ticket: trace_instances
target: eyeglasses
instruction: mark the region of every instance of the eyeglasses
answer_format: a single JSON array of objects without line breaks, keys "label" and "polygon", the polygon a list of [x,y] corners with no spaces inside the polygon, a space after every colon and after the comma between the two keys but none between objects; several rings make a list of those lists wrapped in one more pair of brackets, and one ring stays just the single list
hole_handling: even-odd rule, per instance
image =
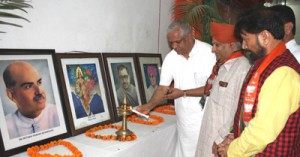
[{"label": "eyeglasses", "polygon": [[130,78],[129,77],[129,75],[119,75],[119,79],[121,80]]}]

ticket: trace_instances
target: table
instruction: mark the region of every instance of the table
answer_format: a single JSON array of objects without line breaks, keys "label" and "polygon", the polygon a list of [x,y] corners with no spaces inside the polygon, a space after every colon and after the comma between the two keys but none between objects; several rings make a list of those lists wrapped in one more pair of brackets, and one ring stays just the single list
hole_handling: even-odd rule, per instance
[{"label": "table", "polygon": [[[105,157],[164,157],[170,157],[174,156],[175,152],[175,146],[177,141],[176,120],[174,115],[168,115],[155,112],[150,113],[152,114],[161,116],[164,118],[164,122],[156,126],[151,126],[129,122],[127,123],[127,127],[137,135],[137,139],[134,141],[125,142],[115,141],[106,141],[95,139],[89,138],[82,134],[64,139],[65,140],[70,142],[78,148],[82,152],[84,157],[94,157],[98,156]],[[58,146],[45,151],[43,152],[54,154],[56,153],[61,154],[71,154],[71,152],[66,148],[62,146]],[[112,134],[117,130],[111,129],[99,130],[99,134]],[[14,155],[13,157],[27,157],[26,152]],[[115,124],[121,125],[121,121]]]}]

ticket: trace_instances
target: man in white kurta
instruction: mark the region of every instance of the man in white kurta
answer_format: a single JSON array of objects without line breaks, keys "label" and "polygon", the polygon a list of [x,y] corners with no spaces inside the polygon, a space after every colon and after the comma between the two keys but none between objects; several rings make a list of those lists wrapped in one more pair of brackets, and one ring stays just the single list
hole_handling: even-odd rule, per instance
[{"label": "man in white kurta", "polygon": [[295,39],[293,39],[289,41],[286,43],[286,48],[290,50],[290,52],[294,55],[298,62],[299,64],[300,62],[300,45],[297,44]]},{"label": "man in white kurta", "polygon": [[[185,58],[181,55],[178,55],[174,50],[169,53],[166,57],[163,63],[162,68],[161,74],[160,85],[166,86],[170,85],[174,78],[174,88],[183,89],[181,90],[188,89],[198,87],[205,85],[206,80],[209,75],[212,68],[215,60],[214,56],[211,52],[211,45],[195,40],[195,44],[190,54],[189,60]],[[185,157],[194,156],[195,152],[201,124],[202,121],[203,111],[199,103],[201,97],[182,97],[175,99],[176,123],[177,123],[178,139],[176,151],[176,155],[180,157]]]},{"label": "man in white kurta", "polygon": [[[160,85],[153,95],[150,101],[146,104],[138,107],[137,110],[145,114],[146,114],[163,100],[167,92],[172,81],[174,81],[174,87],[182,90],[192,88],[203,86],[205,83],[215,62],[215,57],[211,52],[211,45],[195,40],[191,33],[190,26],[185,22],[181,20],[176,20],[169,27],[167,38],[170,46],[173,50],[165,57],[162,67],[160,82]],[[203,111],[199,103],[201,97],[184,97],[175,99],[176,120],[178,134],[178,138],[175,155],[177,157],[189,157],[194,156],[201,123],[203,114]]]},{"label": "man in white kurta", "polygon": [[46,106],[38,117],[34,118],[29,118],[24,116],[17,110],[13,113],[10,114],[5,117],[6,119],[7,127],[10,139],[11,139],[31,134],[54,128],[59,126],[60,125],[59,121],[59,117],[58,117],[56,105],[47,104]]},{"label": "man in white kurta", "polygon": [[[244,56],[239,58],[233,59],[223,64],[220,68],[219,73],[214,82],[211,90],[209,99],[206,104],[206,107],[202,122],[197,149],[197,157],[213,157],[212,151],[212,147],[214,142],[218,144],[222,142],[228,134],[233,123],[233,118],[235,114],[240,93],[241,86],[250,66],[247,59]],[[225,85],[219,85],[222,81]]]},{"label": "man in white kurta", "polygon": [[46,91],[43,87],[43,80],[38,71],[32,64],[26,61],[13,61],[8,64],[3,73],[3,78],[6,88],[6,94],[9,99],[17,106],[17,110],[13,113],[6,115],[6,122],[7,130],[11,139],[48,129],[54,127],[59,126],[59,119],[55,105],[48,106],[47,102]]},{"label": "man in white kurta", "polygon": [[234,36],[234,26],[229,24],[223,24],[211,22],[211,32],[213,40],[213,46],[212,50],[216,55],[218,61],[223,63],[220,67],[218,71],[217,75],[213,81],[212,87],[210,90],[210,96],[205,105],[205,110],[202,122],[199,138],[196,154],[196,157],[214,157],[213,148],[216,152],[217,147],[216,146],[224,140],[230,131],[230,127],[232,126],[234,117],[236,111],[240,93],[241,88],[244,79],[250,67],[249,61],[245,58],[240,50],[242,46]]}]

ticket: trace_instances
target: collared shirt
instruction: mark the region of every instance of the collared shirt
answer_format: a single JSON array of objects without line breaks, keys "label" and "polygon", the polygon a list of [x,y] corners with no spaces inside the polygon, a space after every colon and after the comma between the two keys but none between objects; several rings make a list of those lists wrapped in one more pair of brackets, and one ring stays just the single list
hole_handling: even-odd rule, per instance
[{"label": "collared shirt", "polygon": [[290,41],[286,43],[287,50],[288,48],[293,55],[294,55],[298,62],[299,64],[300,62],[300,45],[297,44],[295,39],[292,40],[290,40]]},{"label": "collared shirt", "polygon": [[[300,77],[298,73],[291,68],[286,66],[284,66],[277,69],[267,78],[262,86],[258,99],[257,111],[254,118],[252,119],[239,138],[235,139],[230,145],[228,151],[228,156],[233,157],[246,157],[262,152],[266,146],[268,144],[274,141],[284,127],[287,121],[289,116],[295,112],[299,108],[300,94]],[[292,104],[290,105],[281,105],[283,104]]]},{"label": "collared shirt", "polygon": [[233,59],[226,62],[221,66],[217,76],[214,81],[210,94],[210,99],[207,101],[200,132],[199,137],[196,154],[196,157],[215,157],[212,153],[212,148],[214,141],[217,144],[221,143],[230,132],[230,128],[233,124],[234,115],[236,111],[240,93],[241,88],[245,77],[250,67],[249,61],[243,56],[238,58]]},{"label": "collared shirt", "polygon": [[119,105],[119,106],[123,105],[124,97],[126,94],[126,100],[128,105],[130,105],[134,107],[139,105],[140,103],[139,99],[137,95],[136,88],[134,85],[130,84],[128,89],[126,91],[125,89],[121,87],[118,89],[117,90],[117,97]]},{"label": "collared shirt", "polygon": [[157,84],[154,88],[151,84],[146,90],[146,99],[148,103],[151,98],[153,94],[156,90],[158,87],[158,86]]},{"label": "collared shirt", "polygon": [[[214,55],[211,51],[211,47],[209,44],[196,40],[194,46],[189,54],[189,58],[187,59],[173,50],[167,55],[163,63],[162,68],[160,81],[160,85],[169,86],[174,78],[174,87],[182,90],[194,88],[204,86],[206,81],[210,74],[216,60]],[[201,122],[202,120],[203,112],[199,103],[201,97],[182,97],[175,100],[175,108],[176,112],[178,137],[176,152],[176,157],[187,157],[194,156],[196,149],[197,141],[199,134]]]},{"label": "collared shirt", "polygon": [[47,104],[39,116],[33,119],[32,118],[28,118],[22,115],[18,110],[13,113],[10,114],[5,117],[6,119],[7,127],[10,139],[11,139],[31,134],[38,132],[56,127],[60,125],[59,121],[59,117],[58,117],[56,105],[53,105]]}]

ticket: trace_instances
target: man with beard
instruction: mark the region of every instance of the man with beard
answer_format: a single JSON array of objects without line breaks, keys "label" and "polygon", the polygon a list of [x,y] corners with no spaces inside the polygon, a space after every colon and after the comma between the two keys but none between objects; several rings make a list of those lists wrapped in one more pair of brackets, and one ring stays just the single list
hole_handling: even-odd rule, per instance
[{"label": "man with beard", "polygon": [[123,104],[124,96],[126,96],[127,105],[136,106],[140,105],[139,104],[138,98],[137,96],[136,87],[132,84],[131,83],[131,77],[129,74],[128,68],[124,65],[120,64],[122,65],[117,66],[118,76],[120,84],[120,86],[117,90],[117,96],[119,104],[120,105],[122,105]]},{"label": "man with beard", "polygon": [[36,69],[32,65],[27,62],[23,61],[16,61],[9,64],[6,68],[3,73],[3,78],[6,88],[6,93],[9,99],[15,103],[18,109],[14,112],[5,116],[6,119],[7,127],[10,139],[16,138],[22,136],[42,131],[51,128],[59,126],[59,118],[57,114],[57,110],[55,105],[46,104],[46,93],[42,86],[42,79]]},{"label": "man with beard", "polygon": [[250,70],[243,85],[241,92],[237,111],[235,115],[233,128],[234,136],[229,135],[227,139],[220,144],[218,150],[219,155],[224,156],[255,156],[294,157],[299,156],[300,148],[300,110],[299,106],[300,98],[300,66],[293,54],[286,48],[285,44],[282,40],[284,35],[284,26],[280,18],[267,8],[262,8],[259,10],[251,10],[241,15],[235,27],[235,33],[241,37],[243,41],[242,47],[251,53],[251,58],[255,60],[253,66]]}]

